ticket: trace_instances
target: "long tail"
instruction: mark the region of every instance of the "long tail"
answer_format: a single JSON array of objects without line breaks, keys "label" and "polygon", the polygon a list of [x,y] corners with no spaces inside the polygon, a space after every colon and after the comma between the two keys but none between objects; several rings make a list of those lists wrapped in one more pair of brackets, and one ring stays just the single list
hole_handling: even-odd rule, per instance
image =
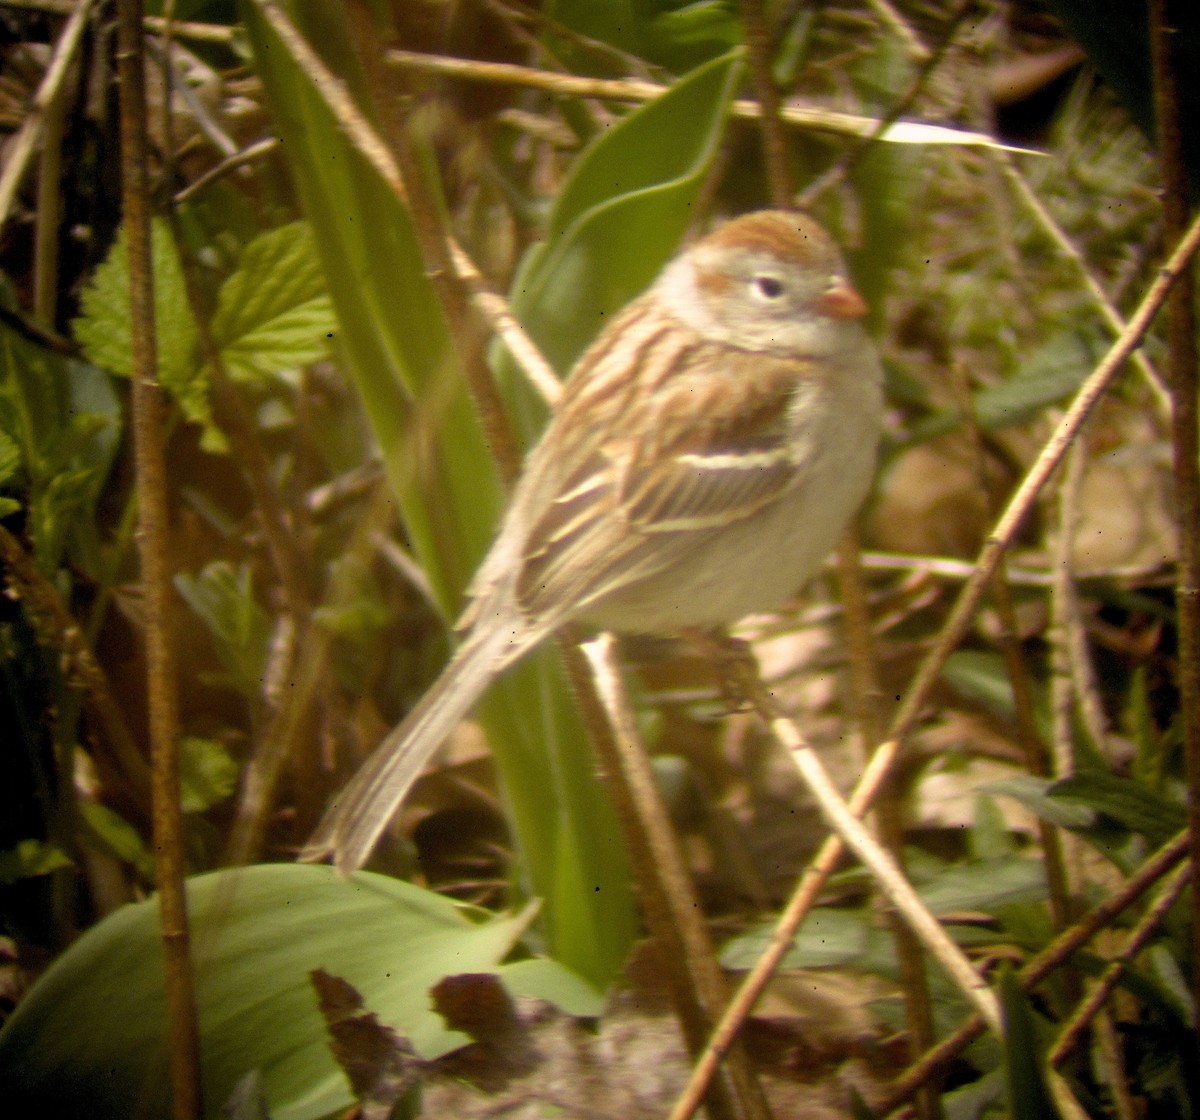
[{"label": "long tail", "polygon": [[346,874],[365,864],[379,837],[431,757],[500,671],[524,654],[541,636],[493,627],[469,636],[432,686],[402,722],[392,729],[330,806],[299,858],[315,862],[332,856],[339,873]]}]

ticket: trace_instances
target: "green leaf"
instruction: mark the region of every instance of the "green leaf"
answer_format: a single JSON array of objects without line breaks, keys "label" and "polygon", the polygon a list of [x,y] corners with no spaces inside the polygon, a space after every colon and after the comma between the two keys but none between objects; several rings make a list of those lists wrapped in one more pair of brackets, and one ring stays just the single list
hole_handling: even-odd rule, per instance
[{"label": "green leaf", "polygon": [[1184,806],[1134,780],[1104,772],[1089,770],[1053,783],[1047,790],[1049,797],[1061,803],[1080,805],[1096,812],[1147,838],[1156,847],[1166,842],[1186,826],[1187,814]]},{"label": "green leaf", "polygon": [[948,657],[942,670],[942,677],[964,695],[980,703],[990,711],[1001,716],[1012,716],[1014,709],[1014,703],[1011,685],[1003,659],[999,654],[983,651],[957,650]]},{"label": "green leaf", "polygon": [[272,629],[271,617],[259,606],[254,594],[250,569],[246,563],[236,569],[227,561],[216,561],[206,566],[197,577],[182,572],[174,578],[179,593],[209,629],[217,653],[232,685],[249,698],[258,698],[261,693]]},{"label": "green leaf", "polygon": [[[439,896],[385,876],[362,873],[343,880],[327,867],[269,865],[203,875],[187,884],[200,1021],[206,1115],[214,1118],[241,1078],[258,1069],[274,1120],[311,1120],[351,1105],[350,1090],[331,1055],[308,973],[319,967],[350,982],[380,1020],[405,1032],[423,1058],[433,1058],[463,1044],[465,1036],[448,1030],[430,1006],[428,990],[446,975],[494,970],[529,922],[523,915],[470,920],[464,909]],[[0,1032],[0,1080],[5,1084],[5,1106],[16,1114],[41,1113],[93,1117],[167,1117],[167,1051],[158,902],[155,898],[117,910],[73,944],[41,978]]]},{"label": "green leaf", "polygon": [[980,391],[974,396],[973,407],[979,425],[987,430],[1022,424],[1036,417],[1045,407],[1068,397],[1075,391],[1099,361],[1104,352],[1096,336],[1073,330],[1063,330],[1049,338],[1023,365],[1016,375]]},{"label": "green leaf", "polygon": [[180,740],[181,802],[184,812],[200,812],[228,798],[236,789],[239,775],[238,766],[223,743],[215,740],[188,736]]},{"label": "green leaf", "polygon": [[360,553],[350,553],[334,559],[330,565],[326,603],[313,612],[314,620],[332,633],[362,641],[388,624],[391,616],[374,576],[369,560]]},{"label": "green leaf", "polygon": [[[212,425],[206,379],[201,378],[196,359],[197,332],[189,307],[180,260],[168,224],[160,218],[152,221],[152,266],[154,282],[154,307],[158,381],[172,394],[189,420],[204,425],[213,439],[221,438]],[[81,297],[82,315],[73,322],[74,333],[92,363],[124,377],[132,375],[128,245],[123,227],[110,252],[84,287]]]},{"label": "green leaf", "polygon": [[993,912],[1000,905],[1017,901],[1033,901],[1045,897],[1047,887],[1044,865],[1039,861],[1014,855],[947,865],[933,877],[914,884],[921,899],[933,914],[967,911]]},{"label": "green leaf", "polygon": [[296,222],[258,236],[243,249],[237,270],[221,286],[212,330],[229,376],[245,380],[289,371],[327,356],[337,321],[315,249],[310,226],[305,222]]},{"label": "green leaf", "polygon": [[981,791],[1012,797],[1038,816],[1052,824],[1076,830],[1088,829],[1096,824],[1097,814],[1083,805],[1054,799],[1047,793],[1052,784],[1052,780],[1026,775],[1019,776],[985,784]]},{"label": "green leaf", "polygon": [[94,366],[50,352],[25,339],[0,322],[0,428],[8,448],[16,447],[20,461],[11,466],[7,485],[24,488],[36,558],[43,573],[50,576],[60,565],[65,551],[70,551],[71,561],[90,574],[95,572],[99,547],[94,517],[95,502],[113,461],[121,431],[120,405],[108,374]]},{"label": "green leaf", "polygon": [[86,801],[81,803],[79,809],[91,843],[100,849],[135,868],[139,876],[145,881],[152,881],[154,873],[154,862],[152,854],[143,841],[138,830],[116,812],[104,805]]},{"label": "green leaf", "polygon": [[513,997],[525,996],[537,998],[552,1003],[566,1013],[579,1018],[594,1018],[600,1016],[604,1007],[604,996],[572,970],[551,958],[530,958],[502,966],[499,972],[505,987]]},{"label": "green leaf", "polygon": [[72,866],[72,860],[57,847],[35,839],[28,839],[18,843],[15,847],[0,852],[0,884],[11,885],[21,880],[45,875],[59,868]]},{"label": "green leaf", "polygon": [[20,464],[21,460],[20,450],[15,442],[8,433],[0,430],[0,485],[6,484],[12,479]]},{"label": "green leaf", "polygon": [[[668,89],[663,95],[631,112],[604,132],[581,154],[557,198],[547,224],[546,239],[527,252],[509,289],[514,311],[553,366],[564,374],[611,315],[652,282],[676,249],[691,220],[693,207],[724,131],[727,109],[743,70],[740,50],[699,67]],[[542,422],[543,410],[523,402],[523,435],[531,439]],[[520,384],[508,357],[500,359],[500,374],[507,384]]]},{"label": "green leaf", "polygon": [[[811,912],[793,939],[782,966],[789,968],[818,968],[848,965],[860,959],[867,952],[870,923],[863,911],[846,911],[821,907]],[[720,954],[721,965],[730,969],[748,969],[754,965],[767,947],[774,933],[774,925],[770,924],[735,938],[726,944]]]},{"label": "green leaf", "polygon": [[1016,856],[1017,846],[1002,812],[993,798],[981,795],[976,798],[974,820],[969,837],[971,857],[981,860],[990,858]]},{"label": "green leaf", "polygon": [[1000,978],[999,994],[1004,1021],[1004,1050],[1008,1084],[1010,1114],[1014,1120],[1053,1120],[1058,1114],[1046,1084],[1044,1055],[1033,1008],[1011,969],[1006,968]]}]

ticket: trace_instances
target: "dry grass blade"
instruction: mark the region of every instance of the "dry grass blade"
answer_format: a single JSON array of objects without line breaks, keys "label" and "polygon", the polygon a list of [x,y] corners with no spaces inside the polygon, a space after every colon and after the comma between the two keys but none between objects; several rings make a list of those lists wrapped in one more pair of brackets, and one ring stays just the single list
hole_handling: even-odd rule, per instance
[{"label": "dry grass blade", "polygon": [[4,167],[0,174],[0,227],[8,218],[14,197],[34,154],[51,105],[61,93],[93,5],[92,0],[82,0],[74,8],[55,46],[52,58],[23,123],[7,152]]}]

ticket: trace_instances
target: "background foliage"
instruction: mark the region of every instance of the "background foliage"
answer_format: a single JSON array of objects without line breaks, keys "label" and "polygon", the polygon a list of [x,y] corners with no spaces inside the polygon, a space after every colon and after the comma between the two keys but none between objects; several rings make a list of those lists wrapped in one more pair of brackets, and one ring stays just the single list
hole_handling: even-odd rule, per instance
[{"label": "background foliage", "polygon": [[[152,241],[160,377],[172,403],[169,449],[183,777],[210,1111],[255,1073],[273,1116],[326,1116],[352,1098],[327,1049],[308,971],[322,967],[353,982],[371,1010],[433,1060],[463,1040],[429,1010],[427,989],[449,972],[499,970],[510,991],[593,1016],[639,935],[625,849],[553,650],[504,680],[415,792],[368,873],[349,881],[289,864],[332,793],[435,676],[453,641],[449,628],[502,503],[505,460],[496,422],[527,447],[547,411],[506,348],[467,304],[448,303],[422,252],[412,212],[351,139],[309,66],[290,56],[260,3],[177,3],[175,42],[148,25],[157,218]],[[844,243],[888,372],[889,428],[862,530],[881,719],[937,636],[996,514],[1113,336],[1083,270],[1127,316],[1156,274],[1161,219],[1142,5],[1105,15],[1098,44],[1073,3],[911,1],[900,4],[765,5],[772,74],[789,107],[810,114],[787,125],[789,170],[806,202]],[[1010,1037],[974,1041],[920,1105],[927,1116],[1191,1114],[1195,1017],[1182,878],[1154,887],[1029,996],[1018,971],[1134,876],[1187,822],[1172,571],[1175,554],[1166,394],[1146,371],[1129,370],[1100,407],[1009,557],[1007,592],[993,596],[946,665],[889,793],[898,856],[924,902],[998,987]],[[31,1109],[79,1092],[97,1114],[158,1113],[157,979],[142,646],[145,626],[132,540],[137,501],[128,430],[129,262],[119,216],[109,14],[101,4],[49,113],[33,97],[64,24],[58,5],[0,5],[0,116],[7,169],[31,120],[39,155],[0,216],[0,548],[9,595],[1,601],[0,913],[8,1023],[0,1037],[0,1071]],[[735,100],[751,98],[742,10],[729,2],[412,4],[374,4],[381,42],[407,51],[375,75],[336,6],[293,5],[299,29],[369,123],[410,152],[429,203],[562,375],[608,315],[647,284],[684,238],[724,216],[770,203],[759,129]],[[655,765],[728,969],[751,965],[777,911],[825,833],[788,761],[748,715],[729,715],[709,665],[671,643],[632,643],[626,653]],[[779,1111],[845,1115],[853,1090],[875,1108],[917,1049],[955,1031],[971,1006],[935,964],[926,961],[931,1038],[915,1028],[913,980],[864,871],[845,865],[792,945],[786,964],[824,987],[816,1007],[781,980],[758,1025],[782,1043],[758,1056]],[[783,613],[743,624],[771,685],[848,788],[863,766],[833,578]],[[625,1068],[616,1045],[600,1065],[664,1115],[684,1075],[683,1049],[652,1055],[642,1029],[645,1069]],[[484,77],[496,61],[569,78],[623,78],[670,88],[654,99]],[[1095,979],[1128,948],[1120,982],[1071,1055],[1046,1056]],[[1005,140],[1010,150],[931,132],[858,140],[890,114]],[[428,69],[413,54],[467,62],[465,77]],[[499,406],[489,411],[471,378],[486,368]],[[546,1083],[503,1070],[534,1101]],[[621,982],[655,1004],[636,966]],[[597,1037],[627,1024],[611,1003]],[[1161,363],[1165,343],[1152,332],[1143,353]],[[560,1044],[573,1028],[564,1013],[548,1030]],[[389,974],[389,942],[410,972]],[[470,1116],[478,1097],[442,1104]]]}]

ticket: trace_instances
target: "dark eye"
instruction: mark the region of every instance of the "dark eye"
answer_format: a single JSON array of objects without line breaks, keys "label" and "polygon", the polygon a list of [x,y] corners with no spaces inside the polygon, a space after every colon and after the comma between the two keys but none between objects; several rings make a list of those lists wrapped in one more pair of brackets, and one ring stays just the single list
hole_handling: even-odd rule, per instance
[{"label": "dark eye", "polygon": [[782,280],[774,276],[768,275],[759,275],[754,277],[752,284],[757,295],[767,300],[773,301],[779,299],[785,293],[785,286]]}]

